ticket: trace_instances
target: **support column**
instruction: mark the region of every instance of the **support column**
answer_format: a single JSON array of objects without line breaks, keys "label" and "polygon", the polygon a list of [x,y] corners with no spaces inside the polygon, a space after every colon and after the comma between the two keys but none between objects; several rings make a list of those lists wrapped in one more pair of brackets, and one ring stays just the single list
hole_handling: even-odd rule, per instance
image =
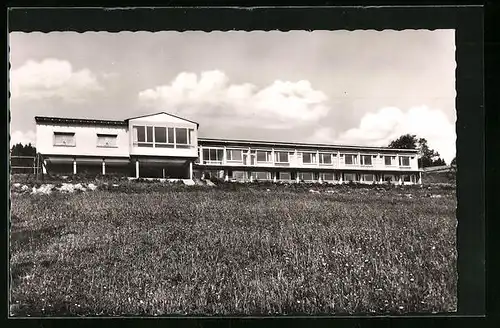
[{"label": "support column", "polygon": [[251,172],[249,172],[250,176],[250,182],[253,182],[253,174],[252,176]]},{"label": "support column", "polygon": [[383,174],[380,174],[379,177],[379,182],[382,183],[383,183]]},{"label": "support column", "polygon": [[317,179],[320,184],[324,183],[323,182],[323,180],[321,176],[321,173],[317,173],[318,175],[318,179]]},{"label": "support column", "polygon": [[193,177],[193,164],[191,160],[189,163],[189,179],[191,179],[192,181]]},{"label": "support column", "polygon": [[224,170],[224,181],[227,181],[225,182],[229,181],[229,179],[228,170]]},{"label": "support column", "polygon": [[47,167],[47,161],[45,160],[43,160],[42,172],[43,174],[47,174],[47,170],[46,165]]},{"label": "support column", "polygon": [[296,182],[299,183],[300,181],[299,172],[296,172]]},{"label": "support column", "polygon": [[273,177],[273,182],[277,183],[275,182],[277,182],[277,178],[278,172],[274,172],[272,173]]},{"label": "support column", "polygon": [[422,176],[421,172],[419,172],[418,183],[418,184],[422,184]]},{"label": "support column", "polygon": [[102,162],[102,175],[105,175],[105,159],[103,159]]},{"label": "support column", "polygon": [[339,183],[343,183],[343,173],[339,173]]},{"label": "support column", "polygon": [[401,185],[402,183],[402,177],[401,173],[398,177],[398,184]]},{"label": "support column", "polygon": [[73,162],[73,174],[76,175],[77,173],[77,168],[76,159],[74,159]]},{"label": "support column", "polygon": [[139,161],[140,160],[136,159],[136,164],[135,162],[136,170],[136,177],[138,180],[139,176],[139,172],[140,174],[139,169]]}]

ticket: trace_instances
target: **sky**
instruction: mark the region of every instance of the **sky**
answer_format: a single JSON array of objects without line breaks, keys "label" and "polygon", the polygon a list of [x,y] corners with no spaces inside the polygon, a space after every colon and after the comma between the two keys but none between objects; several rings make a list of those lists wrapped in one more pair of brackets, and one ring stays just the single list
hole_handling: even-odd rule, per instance
[{"label": "sky", "polygon": [[403,134],[410,133],[427,139],[429,146],[439,152],[448,164],[455,155],[455,95],[455,51],[454,30],[419,30],[391,31],[360,30],[356,31],[281,31],[177,32],[93,32],[9,33],[10,79],[11,143],[35,143],[35,116],[48,116],[121,120],[150,113],[167,112],[198,122],[200,137],[384,146]]}]

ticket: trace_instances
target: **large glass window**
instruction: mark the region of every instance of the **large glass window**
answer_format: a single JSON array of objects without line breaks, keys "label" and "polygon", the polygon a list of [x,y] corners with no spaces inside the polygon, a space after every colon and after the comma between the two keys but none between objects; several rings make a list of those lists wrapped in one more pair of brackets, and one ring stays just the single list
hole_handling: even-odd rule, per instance
[{"label": "large glass window", "polygon": [[302,159],[304,164],[315,164],[316,162],[316,153],[306,152],[305,151],[302,155]]},{"label": "large glass window", "polygon": [[188,143],[188,129],[184,128],[177,128],[175,129],[176,139],[176,144],[185,145],[189,144]]},{"label": "large glass window", "polygon": [[357,179],[356,174],[352,173],[345,173],[344,176],[344,180],[348,182],[351,181],[357,181],[356,179],[356,177]]},{"label": "large glass window", "polygon": [[155,143],[167,143],[167,140],[166,127],[156,127],[154,128],[155,134]]},{"label": "large glass window", "polygon": [[231,150],[227,150],[227,160],[230,161],[238,161],[242,162],[242,150],[241,150],[229,149]]},{"label": "large glass window", "polygon": [[251,176],[253,179],[260,180],[270,180],[270,172],[251,172]]},{"label": "large glass window", "polygon": [[282,180],[291,180],[291,176],[290,172],[279,172],[279,179]]},{"label": "large glass window", "polygon": [[392,157],[390,156],[384,156],[384,161],[386,166],[388,166],[392,165]]},{"label": "large glass window", "polygon": [[167,128],[167,137],[168,143],[169,143],[173,144],[174,142],[174,128]]},{"label": "large glass window", "polygon": [[203,151],[203,162],[206,164],[218,164],[222,163],[223,155],[223,149],[209,148],[204,148]]},{"label": "large glass window", "polygon": [[153,127],[151,126],[147,126],[146,129],[146,141],[149,142],[153,142]]},{"label": "large glass window", "polygon": [[334,173],[320,173],[320,176],[322,180],[327,181],[334,181]]},{"label": "large glass window", "polygon": [[372,155],[361,155],[361,164],[364,165],[372,165]]},{"label": "large glass window", "polygon": [[314,176],[312,172],[300,172],[299,175],[299,179],[305,181],[312,181],[314,180]]},{"label": "large glass window", "polygon": [[54,146],[74,146],[76,145],[75,134],[74,132],[54,132]]},{"label": "large glass window", "polygon": [[145,126],[134,126],[134,131],[135,137],[134,135],[135,142],[146,142],[146,137]]},{"label": "large glass window", "polygon": [[319,156],[319,163],[325,165],[331,165],[332,163],[332,158],[331,154],[327,153],[320,153]]},{"label": "large glass window", "polygon": [[242,171],[233,171],[232,174],[232,178],[238,181],[242,181],[246,180],[246,172]]},{"label": "large glass window", "polygon": [[272,152],[270,151],[256,151],[256,156],[257,162],[265,162],[267,163],[272,161],[272,157],[271,156]]},{"label": "large glass window", "polygon": [[399,159],[399,165],[402,166],[410,166],[410,160],[409,156],[400,156]]},{"label": "large glass window", "polygon": [[345,164],[350,165],[358,164],[357,163],[357,155],[351,154],[345,154]]},{"label": "large glass window", "polygon": [[372,174],[364,174],[363,179],[364,181],[369,182],[373,182],[374,180],[374,175]]},{"label": "large glass window", "polygon": [[173,148],[175,146],[179,148],[189,148],[193,143],[194,133],[193,129],[156,126],[133,126],[134,140],[134,144],[136,144],[140,147],[166,147]]},{"label": "large glass window", "polygon": [[289,161],[289,156],[288,152],[275,152],[275,162],[278,163],[288,163]]}]

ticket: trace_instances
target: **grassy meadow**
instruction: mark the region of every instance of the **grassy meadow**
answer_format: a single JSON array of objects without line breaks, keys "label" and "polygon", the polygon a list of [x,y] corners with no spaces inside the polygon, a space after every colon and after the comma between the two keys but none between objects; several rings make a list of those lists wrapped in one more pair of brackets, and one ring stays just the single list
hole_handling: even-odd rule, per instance
[{"label": "grassy meadow", "polygon": [[306,188],[269,187],[255,188],[247,186],[218,188],[149,186],[137,184],[136,188],[100,188],[96,191],[67,194],[55,193],[48,195],[13,194],[11,198],[10,285],[11,314],[18,316],[93,315],[259,315],[368,313],[372,314],[455,311],[457,300],[455,191],[451,189],[403,188],[351,188],[347,186],[330,187],[314,194]]}]

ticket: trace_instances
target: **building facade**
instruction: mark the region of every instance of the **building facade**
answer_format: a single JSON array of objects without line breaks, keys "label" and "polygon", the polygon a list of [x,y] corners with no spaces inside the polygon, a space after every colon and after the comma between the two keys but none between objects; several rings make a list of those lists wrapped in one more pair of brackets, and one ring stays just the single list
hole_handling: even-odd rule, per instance
[{"label": "building facade", "polygon": [[271,181],[343,183],[347,182],[374,183],[418,184],[422,183],[417,158],[417,151],[410,149],[392,149],[384,147],[368,147],[244,140],[198,138],[199,123],[162,112],[118,121],[47,117],[36,116],[36,149],[43,157],[43,171],[72,174],[84,172],[105,174],[122,173],[134,177],[187,179],[215,177],[232,181],[244,181],[267,180]]}]

